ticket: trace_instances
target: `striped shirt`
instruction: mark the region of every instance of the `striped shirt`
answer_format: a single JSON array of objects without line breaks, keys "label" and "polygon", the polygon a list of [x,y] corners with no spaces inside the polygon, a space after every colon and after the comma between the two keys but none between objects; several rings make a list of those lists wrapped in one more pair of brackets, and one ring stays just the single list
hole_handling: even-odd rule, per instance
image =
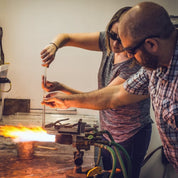
[{"label": "striped shirt", "polygon": [[165,154],[169,162],[173,165],[178,173],[178,39],[177,42],[174,55],[169,64],[168,68],[163,67],[157,68],[157,70],[152,71],[142,68],[139,72],[124,83],[124,88],[130,93],[139,95],[146,94],[150,93],[153,109],[155,114],[155,118],[157,126],[163,145]]},{"label": "striped shirt", "polygon": [[[109,131],[116,142],[119,143],[123,142],[127,140],[133,136],[144,127],[148,124],[152,122],[150,115],[150,98],[148,98],[140,102],[132,104],[125,106],[121,106],[116,109],[108,109],[100,111],[100,124],[101,130],[107,130]],[[126,80],[132,75],[136,73],[141,67],[137,62],[134,66],[133,63],[135,59],[129,59],[125,61],[115,64],[114,63],[114,53],[111,53],[108,57],[105,42],[105,33],[101,31],[99,40],[100,46],[101,51],[102,50],[103,54],[101,63],[100,68],[98,74],[98,85],[99,89],[104,87],[108,85],[112,80],[118,76]],[[106,139],[108,139],[107,135],[106,134]]]}]

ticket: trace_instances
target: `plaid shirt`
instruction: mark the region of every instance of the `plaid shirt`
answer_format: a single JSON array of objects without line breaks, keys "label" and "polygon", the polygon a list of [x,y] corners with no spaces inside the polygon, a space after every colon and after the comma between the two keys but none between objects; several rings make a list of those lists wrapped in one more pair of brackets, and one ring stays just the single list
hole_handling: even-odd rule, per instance
[{"label": "plaid shirt", "polygon": [[165,154],[169,162],[173,165],[178,173],[178,40],[177,42],[175,52],[173,57],[170,62],[168,67],[166,68],[161,67],[156,70],[152,71],[142,68],[139,72],[124,83],[124,87],[128,92],[139,95],[146,94],[150,93],[150,95],[155,115],[155,119],[163,145]]}]

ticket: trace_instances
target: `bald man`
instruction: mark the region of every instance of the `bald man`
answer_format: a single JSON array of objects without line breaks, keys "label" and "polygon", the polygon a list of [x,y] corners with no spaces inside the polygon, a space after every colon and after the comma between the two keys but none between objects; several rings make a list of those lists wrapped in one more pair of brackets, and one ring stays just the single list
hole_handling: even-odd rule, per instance
[{"label": "bald man", "polygon": [[130,57],[135,57],[140,64],[145,67],[145,70],[140,71],[137,75],[130,79],[124,84],[126,91],[133,94],[140,94],[147,89],[142,87],[149,79],[149,86],[148,88],[152,102],[153,107],[155,114],[156,123],[160,134],[164,149],[164,152],[169,162],[173,165],[178,173],[178,32],[175,28],[170,19],[168,14],[165,9],[157,4],[149,2],[143,2],[133,7],[122,19],[119,25],[119,35],[121,39],[123,47],[123,51],[124,49]]},{"label": "bald man", "polygon": [[178,33],[174,26],[171,22],[168,14],[165,9],[157,4],[149,2],[144,2],[135,6],[124,15],[119,24],[119,34],[124,49],[130,57],[135,57],[140,64],[144,66],[140,71],[125,82],[122,85],[108,86],[100,90],[79,94],[68,95],[57,92],[48,94],[46,99],[41,103],[47,105],[53,108],[56,107],[65,109],[71,107],[94,109],[100,110],[102,109],[115,108],[140,101],[147,98],[150,94],[156,121],[163,145],[165,154],[168,160],[174,167],[177,173],[178,171]]}]

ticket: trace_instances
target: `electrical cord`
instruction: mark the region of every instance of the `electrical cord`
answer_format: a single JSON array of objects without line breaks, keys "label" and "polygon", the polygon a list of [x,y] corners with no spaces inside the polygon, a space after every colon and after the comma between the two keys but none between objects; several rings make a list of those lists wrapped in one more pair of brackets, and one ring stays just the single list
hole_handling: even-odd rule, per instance
[{"label": "electrical cord", "polygon": [[163,146],[160,146],[158,147],[154,150],[147,156],[146,157],[143,162],[142,164],[142,168],[152,156],[157,150],[158,152],[158,150],[163,148]]},{"label": "electrical cord", "polygon": [[163,178],[166,178],[167,168],[167,166],[169,163],[164,154],[163,150],[163,146],[160,146],[158,147],[149,154],[144,160],[142,164],[142,168],[144,166],[153,155],[154,153],[161,149],[162,151],[162,162],[164,166]]}]

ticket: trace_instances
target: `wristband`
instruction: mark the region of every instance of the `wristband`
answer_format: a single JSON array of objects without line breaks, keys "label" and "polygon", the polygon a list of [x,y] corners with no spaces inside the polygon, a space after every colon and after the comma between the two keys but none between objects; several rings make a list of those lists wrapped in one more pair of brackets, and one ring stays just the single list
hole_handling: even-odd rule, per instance
[{"label": "wristband", "polygon": [[48,44],[53,44],[56,48],[57,51],[58,47],[55,43],[51,42],[51,43]]}]

